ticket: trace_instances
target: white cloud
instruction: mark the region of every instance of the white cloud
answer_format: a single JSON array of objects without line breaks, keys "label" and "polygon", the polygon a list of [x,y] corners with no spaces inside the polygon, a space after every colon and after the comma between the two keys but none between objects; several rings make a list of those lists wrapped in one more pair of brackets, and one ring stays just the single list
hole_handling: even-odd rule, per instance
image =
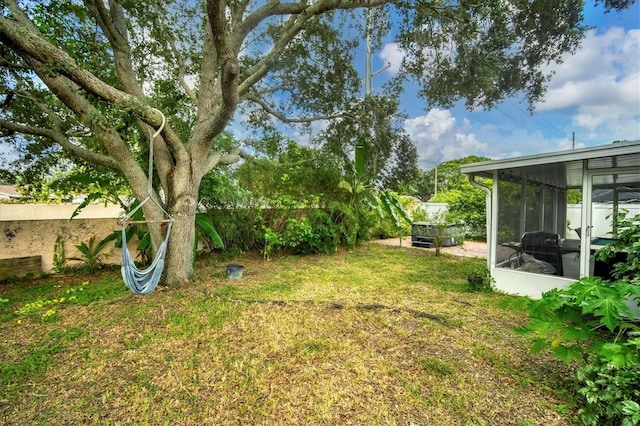
[{"label": "white cloud", "polygon": [[387,72],[393,75],[397,75],[400,69],[405,53],[402,51],[397,43],[387,43],[383,48],[379,54],[380,58],[390,65]]},{"label": "white cloud", "polygon": [[572,126],[584,139],[595,141],[609,141],[617,139],[640,139],[640,29],[626,30],[613,26],[600,34],[594,30],[589,31],[580,48],[574,55],[565,55],[563,63],[552,67],[555,72],[543,103],[536,105],[536,112],[557,112],[561,110],[573,111]]},{"label": "white cloud", "polygon": [[[545,72],[555,71],[543,101],[535,106],[535,114],[529,115],[524,109],[512,107],[508,102],[492,111],[463,112],[461,108],[454,108],[454,116],[450,111],[433,109],[426,114],[405,121],[406,130],[418,148],[420,167],[429,168],[440,162],[473,154],[486,156],[495,159],[560,151],[610,143],[614,140],[640,140],[640,29],[624,29],[619,26],[588,31],[581,47],[572,55],[565,55],[563,63],[551,65]],[[385,58],[402,58],[397,46],[385,45]],[[406,107],[411,109],[418,104],[408,92]]]},{"label": "white cloud", "polygon": [[432,109],[425,115],[405,120],[405,129],[417,147],[420,166],[425,169],[429,169],[441,162],[463,157],[472,154],[486,152],[488,145],[478,139],[474,133],[465,132],[471,127],[471,123],[465,118],[461,126],[457,124],[456,119],[449,110]]},{"label": "white cloud", "polygon": [[[580,48],[574,55],[566,54],[563,59],[563,63],[554,65],[545,71],[551,71],[555,73],[549,84],[549,90],[545,97],[544,102],[535,106],[538,111],[554,110],[570,106],[579,106],[608,101],[614,97],[631,98],[634,94],[636,103],[640,102],[640,82],[637,77],[640,72],[640,30],[630,30],[625,32],[622,28],[614,27],[600,34],[593,30],[589,31]],[[624,91],[630,89],[629,84],[634,85],[630,93]]]}]

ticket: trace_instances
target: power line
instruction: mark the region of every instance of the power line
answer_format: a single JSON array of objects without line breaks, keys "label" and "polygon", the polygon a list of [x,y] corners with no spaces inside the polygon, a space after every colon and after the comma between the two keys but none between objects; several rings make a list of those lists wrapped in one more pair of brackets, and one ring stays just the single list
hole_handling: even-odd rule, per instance
[{"label": "power line", "polygon": [[510,119],[520,126],[527,129],[528,130],[532,130],[527,127],[527,126],[520,122],[516,119],[510,115],[506,113],[503,109],[498,106],[496,109]]},{"label": "power line", "polygon": [[[512,100],[510,100],[511,105],[513,106],[533,121],[542,124],[546,125],[549,130],[551,130],[564,137],[567,137],[566,133],[558,129],[552,124],[548,121],[542,117],[536,112],[529,113],[523,109]],[[540,121],[536,120],[536,116]]]}]

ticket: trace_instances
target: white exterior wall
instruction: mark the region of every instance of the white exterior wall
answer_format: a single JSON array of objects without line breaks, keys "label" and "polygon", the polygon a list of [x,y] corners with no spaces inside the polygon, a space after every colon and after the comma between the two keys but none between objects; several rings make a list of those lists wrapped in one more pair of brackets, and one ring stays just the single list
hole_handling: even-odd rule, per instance
[{"label": "white exterior wall", "polygon": [[495,282],[495,287],[499,290],[509,294],[529,297],[535,299],[540,299],[543,293],[556,288],[566,289],[577,280],[557,276],[531,273],[508,268],[499,268],[492,268],[491,275]]},{"label": "white exterior wall", "polygon": [[[62,219],[69,219],[79,204],[4,204],[0,203],[0,222],[18,220],[39,220]],[[123,211],[120,206],[112,204],[90,204],[83,209],[74,219],[92,219],[119,218]]]}]

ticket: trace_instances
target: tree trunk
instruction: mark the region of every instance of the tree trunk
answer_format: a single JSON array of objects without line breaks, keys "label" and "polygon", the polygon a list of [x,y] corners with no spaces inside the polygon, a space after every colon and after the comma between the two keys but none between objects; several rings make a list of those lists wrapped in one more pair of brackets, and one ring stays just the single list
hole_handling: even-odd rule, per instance
[{"label": "tree trunk", "polygon": [[195,239],[195,218],[198,202],[198,191],[201,178],[197,173],[195,177],[190,171],[193,170],[192,164],[177,163],[173,174],[170,178],[167,203],[169,213],[174,219],[173,227],[169,239],[167,254],[165,259],[164,284],[170,287],[179,287],[190,283],[194,277],[194,271],[193,267],[194,257],[193,247]]},{"label": "tree trunk", "polygon": [[165,264],[164,276],[163,280],[165,285],[174,288],[188,284],[193,280],[194,276],[193,261],[193,247],[195,235],[195,207],[192,212],[188,212],[183,208],[184,213],[175,215],[173,227],[169,237],[168,250],[166,255]]}]

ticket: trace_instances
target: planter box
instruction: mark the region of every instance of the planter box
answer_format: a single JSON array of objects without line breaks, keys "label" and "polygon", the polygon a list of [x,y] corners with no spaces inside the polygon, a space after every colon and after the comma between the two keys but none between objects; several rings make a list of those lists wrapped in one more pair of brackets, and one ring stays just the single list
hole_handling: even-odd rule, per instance
[{"label": "planter box", "polygon": [[26,257],[22,257],[5,259],[0,259],[0,280],[5,280],[12,277],[23,277],[31,274],[34,276],[39,277],[42,273],[42,260],[41,256],[30,256]]}]

